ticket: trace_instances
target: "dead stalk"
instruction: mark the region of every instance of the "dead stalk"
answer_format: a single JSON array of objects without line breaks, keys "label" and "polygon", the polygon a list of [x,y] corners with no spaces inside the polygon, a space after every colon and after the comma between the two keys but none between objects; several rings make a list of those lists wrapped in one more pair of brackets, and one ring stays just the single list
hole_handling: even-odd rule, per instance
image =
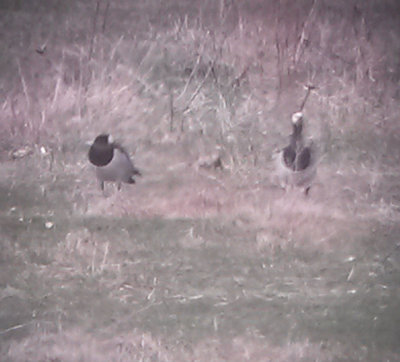
[{"label": "dead stalk", "polygon": [[122,42],[124,38],[124,35],[122,35],[116,43],[116,44],[113,48],[111,52],[110,58],[109,56],[110,62],[113,58],[114,59],[116,51],[117,50],[119,46]]},{"label": "dead stalk", "polygon": [[208,68],[207,72],[202,81],[192,95],[183,111],[183,113],[187,112],[189,110],[190,106],[193,101],[197,96],[204,85],[204,84],[208,77],[213,67],[213,64],[211,63]]},{"label": "dead stalk", "polygon": [[316,88],[315,86],[311,85],[306,85],[305,87],[307,90],[306,95],[300,107],[300,111],[302,111],[304,108],[310,94],[312,90]]},{"label": "dead stalk", "polygon": [[14,326],[1,331],[0,330],[0,335],[5,334],[7,333],[15,330],[20,329],[27,326],[33,322],[31,321],[23,324],[16,325]]},{"label": "dead stalk", "polygon": [[97,250],[97,243],[95,243],[95,247],[93,252],[91,266],[91,271],[93,275],[95,272],[95,262]]},{"label": "dead stalk", "polygon": [[306,35],[306,29],[311,21],[312,16],[314,13],[315,9],[315,5],[317,1],[318,0],[314,0],[310,10],[304,23],[302,29],[301,35],[296,47],[295,55],[294,60],[294,64],[296,65],[300,59],[301,53],[303,48],[303,44],[304,44],[307,38]]},{"label": "dead stalk", "polygon": [[100,268],[101,272],[103,270],[106,263],[107,255],[108,257],[109,247],[109,242],[107,242],[105,246],[105,249],[102,262]]},{"label": "dead stalk", "polygon": [[60,87],[61,83],[61,78],[60,76],[57,80],[56,84],[53,98],[51,107],[53,110],[57,101]]},{"label": "dead stalk", "polygon": [[278,81],[277,98],[276,102],[278,103],[280,99],[280,97],[282,90],[282,75],[283,71],[282,60],[282,51],[279,39],[279,23],[280,25],[279,16],[280,9],[279,5],[279,1],[278,4],[278,8],[276,17],[275,32],[275,44],[277,56],[277,73]]},{"label": "dead stalk", "polygon": [[98,0],[96,4],[95,15],[94,13],[92,27],[92,32],[90,42],[89,50],[89,54],[88,58],[90,62],[91,59],[93,54],[95,35],[96,37],[96,28],[97,20],[99,16],[100,0]]},{"label": "dead stalk", "polygon": [[106,22],[108,14],[110,3],[110,1],[107,1],[106,7],[104,12],[102,28],[102,33],[104,33],[106,28]]},{"label": "dead stalk", "polygon": [[173,94],[172,90],[170,90],[169,97],[170,116],[170,132],[172,132],[174,128],[174,101]]},{"label": "dead stalk", "polygon": [[22,72],[21,65],[19,59],[17,61],[18,70],[21,81],[23,88],[23,90],[28,108],[28,111],[30,108],[30,101],[28,93],[28,88],[24,77]]},{"label": "dead stalk", "polygon": [[197,71],[200,63],[200,61],[202,58],[203,53],[205,45],[205,41],[203,44],[202,50],[200,51],[198,56],[194,67],[189,77],[188,81],[187,81],[183,90],[179,96],[177,98],[178,101],[186,92],[188,87]]}]

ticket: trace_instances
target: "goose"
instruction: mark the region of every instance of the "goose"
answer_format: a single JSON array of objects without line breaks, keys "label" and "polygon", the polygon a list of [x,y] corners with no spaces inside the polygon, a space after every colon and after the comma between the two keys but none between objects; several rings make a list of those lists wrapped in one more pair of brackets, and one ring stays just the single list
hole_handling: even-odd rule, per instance
[{"label": "goose", "polygon": [[277,159],[278,161],[278,167],[277,172],[281,185],[285,188],[290,185],[304,188],[305,195],[308,195],[313,180],[316,174],[316,158],[313,140],[306,144],[303,137],[303,130],[304,116],[302,112],[297,112],[292,115],[292,133],[290,136],[290,140],[288,145],[282,149]]},{"label": "goose", "polygon": [[139,170],[134,166],[126,150],[119,144],[113,141],[111,135],[107,134],[100,134],[95,139],[89,150],[88,157],[91,164],[95,166],[97,178],[100,183],[101,190],[104,191],[104,182],[109,181],[118,183],[118,190],[121,190],[121,183],[134,184],[135,182],[134,176],[140,176],[141,174]]}]

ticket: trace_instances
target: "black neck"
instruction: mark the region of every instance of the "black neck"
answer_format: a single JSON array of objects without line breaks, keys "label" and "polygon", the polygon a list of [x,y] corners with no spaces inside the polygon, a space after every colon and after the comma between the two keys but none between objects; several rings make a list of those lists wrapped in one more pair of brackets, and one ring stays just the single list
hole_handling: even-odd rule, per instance
[{"label": "black neck", "polygon": [[299,138],[301,137],[302,133],[302,127],[303,129],[302,123],[298,123],[300,124],[293,124],[293,131],[292,136]]}]

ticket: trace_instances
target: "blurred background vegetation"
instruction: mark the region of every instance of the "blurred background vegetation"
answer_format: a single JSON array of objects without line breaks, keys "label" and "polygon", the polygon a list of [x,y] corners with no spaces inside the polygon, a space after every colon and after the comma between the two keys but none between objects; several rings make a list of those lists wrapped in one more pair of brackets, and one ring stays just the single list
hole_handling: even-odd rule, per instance
[{"label": "blurred background vegetation", "polygon": [[[38,353],[38,346],[51,345],[51,354],[43,351],[40,358],[72,358],[60,346],[78,349],[76,359],[176,360],[262,360],[267,353],[272,361],[315,360],[372,360],[398,360],[398,298],[400,189],[399,176],[400,142],[399,103],[400,93],[400,2],[396,0],[114,0],[0,0],[0,186],[2,251],[0,337],[8,338],[32,325],[24,343],[5,343],[8,360],[29,360]],[[273,183],[273,154],[287,144],[291,114],[300,108],[308,85],[315,86],[305,105],[306,135],[316,141],[319,159],[318,176],[309,198],[284,192]],[[112,133],[135,157],[135,163],[143,172],[143,178],[133,187],[102,197],[87,161],[88,144],[101,132]],[[95,332],[104,328],[111,338],[98,340]]]},{"label": "blurred background vegetation", "polygon": [[[2,130],[1,149],[2,155],[23,144],[62,142],[67,138],[64,131],[74,124],[75,139],[83,132],[93,135],[101,128],[123,128],[128,119],[135,131],[135,141],[141,142],[175,132],[186,138],[199,131],[221,143],[230,133],[237,137],[245,132],[253,148],[261,147],[286,130],[290,113],[297,110],[305,93],[303,86],[311,83],[318,88],[310,98],[305,110],[316,132],[323,133],[327,150],[345,138],[359,154],[368,150],[382,161],[377,147],[369,147],[376,136],[384,137],[394,151],[399,152],[390,140],[398,130],[397,111],[399,96],[399,5],[397,1],[336,1],[312,0],[290,1],[249,1],[245,3],[234,1],[148,1],[144,3],[125,1],[19,1],[1,2],[1,56]],[[272,135],[257,140],[257,132],[266,130]],[[243,158],[245,152],[238,141],[238,158]]]}]

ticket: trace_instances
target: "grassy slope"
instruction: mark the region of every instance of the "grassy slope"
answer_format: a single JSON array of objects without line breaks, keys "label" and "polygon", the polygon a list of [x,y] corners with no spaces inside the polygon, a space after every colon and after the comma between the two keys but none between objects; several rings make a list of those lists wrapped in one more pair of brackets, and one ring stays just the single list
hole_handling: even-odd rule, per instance
[{"label": "grassy slope", "polygon": [[[2,270],[0,274],[0,332],[3,360],[49,359],[136,360],[282,360],[399,360],[398,280],[399,186],[396,178],[400,147],[397,119],[399,27],[393,14],[399,9],[395,2],[300,2],[280,4],[253,1],[248,4],[206,1],[195,7],[192,2],[138,2],[101,2],[97,14],[95,2],[19,2],[1,8],[3,32],[2,87],[1,191]],[[307,200],[295,191],[286,194],[273,183],[271,153],[285,142],[290,114],[298,108],[305,93],[301,85],[311,82],[317,86],[306,106],[308,133],[320,142],[321,159],[317,183]],[[86,159],[87,143],[99,132],[111,130],[132,152],[144,175],[134,188],[125,187],[120,194],[110,186],[106,199],[99,193]],[[212,168],[218,157],[222,160],[223,170]],[[46,42],[46,51],[42,56],[34,51]],[[17,150],[28,153],[20,159]]]}]

